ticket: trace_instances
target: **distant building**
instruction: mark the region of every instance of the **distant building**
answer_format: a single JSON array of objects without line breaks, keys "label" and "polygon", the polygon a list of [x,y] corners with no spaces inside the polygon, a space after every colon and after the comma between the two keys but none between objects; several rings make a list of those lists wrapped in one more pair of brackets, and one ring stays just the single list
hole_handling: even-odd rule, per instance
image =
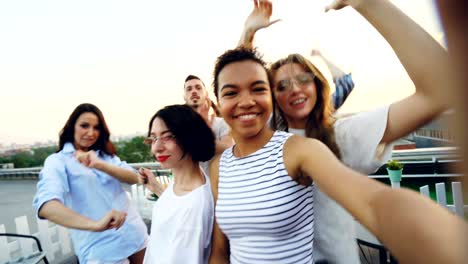
[{"label": "distant building", "polygon": [[[438,118],[420,128],[406,136],[402,138],[397,140],[394,145],[394,150],[399,150],[421,148],[448,147],[454,147],[454,135],[450,130],[450,126],[449,121],[453,116],[454,112],[453,110],[449,110],[440,115]],[[344,114],[338,114],[337,117],[340,118],[344,118],[355,114],[357,113],[346,113]]]},{"label": "distant building", "polygon": [[393,149],[396,150],[413,149],[416,149],[416,143],[412,141],[405,139],[398,139],[394,144],[394,145]]},{"label": "distant building", "polygon": [[428,124],[420,128],[405,138],[410,140],[415,143],[417,148],[422,148],[443,147],[454,146],[454,136],[450,129],[449,121],[454,113],[453,111],[447,111],[441,115],[436,119]]}]

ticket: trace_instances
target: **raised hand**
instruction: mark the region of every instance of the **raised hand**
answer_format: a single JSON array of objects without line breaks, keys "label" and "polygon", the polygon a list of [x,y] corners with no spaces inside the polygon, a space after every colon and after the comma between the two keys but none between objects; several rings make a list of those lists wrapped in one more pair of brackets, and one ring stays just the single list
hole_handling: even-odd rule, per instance
[{"label": "raised hand", "polygon": [[271,2],[267,0],[254,0],[254,8],[251,13],[247,18],[245,22],[245,29],[255,31],[259,30],[259,29],[268,27],[277,22],[281,19],[275,19],[277,20],[270,21],[271,16],[273,7]]},{"label": "raised hand", "polygon": [[311,52],[311,56],[318,56],[322,57],[322,56],[321,52],[317,49],[312,49]]},{"label": "raised hand", "polygon": [[118,229],[124,224],[127,214],[127,213],[121,211],[111,210],[103,217],[99,220],[91,227],[91,231],[95,231],[97,232],[106,230],[114,228],[117,230]]},{"label": "raised hand", "polygon": [[157,181],[154,175],[150,169],[144,168],[143,167],[138,170],[139,183],[143,184],[145,188],[146,188],[152,192],[159,196],[161,195],[165,188],[162,184]]},{"label": "raised hand", "polygon": [[326,12],[330,10],[339,10],[347,6],[351,6],[354,8],[358,7],[363,1],[364,0],[333,0],[333,2],[324,8]]},{"label": "raised hand", "polygon": [[212,117],[209,115],[209,111],[211,107],[211,101],[208,95],[206,95],[206,99],[196,110],[203,118],[208,125],[211,126]]},{"label": "raised hand", "polygon": [[99,163],[102,162],[97,156],[96,152],[94,150],[88,151],[87,152],[80,150],[76,150],[78,151],[75,151],[74,155],[79,162],[83,165],[90,168],[96,168]]},{"label": "raised hand", "polygon": [[254,8],[250,14],[247,18],[244,24],[244,28],[237,46],[242,46],[248,48],[253,48],[253,41],[256,31],[260,29],[268,27],[273,24],[281,20],[278,19],[271,21],[270,20],[272,13],[272,3],[268,0],[254,0]]}]

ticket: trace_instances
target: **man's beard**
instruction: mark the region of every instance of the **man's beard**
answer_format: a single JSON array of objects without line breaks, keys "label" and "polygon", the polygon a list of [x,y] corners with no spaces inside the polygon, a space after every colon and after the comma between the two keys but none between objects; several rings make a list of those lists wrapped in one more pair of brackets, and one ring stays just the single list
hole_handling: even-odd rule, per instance
[{"label": "man's beard", "polygon": [[197,110],[200,105],[195,103],[196,104],[190,104],[189,106],[191,107],[195,110]]}]

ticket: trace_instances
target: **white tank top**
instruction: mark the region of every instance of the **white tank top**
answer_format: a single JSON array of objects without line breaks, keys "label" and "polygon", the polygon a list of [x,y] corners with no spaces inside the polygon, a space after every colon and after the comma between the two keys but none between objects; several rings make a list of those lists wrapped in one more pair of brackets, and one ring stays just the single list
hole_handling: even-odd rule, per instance
[{"label": "white tank top", "polygon": [[164,263],[171,264],[186,263],[207,264],[210,253],[212,228],[214,216],[214,203],[209,180],[205,174],[206,183],[198,187],[189,193],[182,196],[177,196],[173,191],[173,181],[163,193],[153,207],[151,233],[145,255],[144,264]]}]

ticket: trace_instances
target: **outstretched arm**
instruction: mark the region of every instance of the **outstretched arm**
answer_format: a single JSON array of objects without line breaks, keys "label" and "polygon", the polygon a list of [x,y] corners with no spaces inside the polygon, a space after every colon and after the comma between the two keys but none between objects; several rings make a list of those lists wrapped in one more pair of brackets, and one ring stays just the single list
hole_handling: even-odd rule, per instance
[{"label": "outstretched arm", "polygon": [[272,13],[272,3],[267,0],[254,0],[254,8],[251,13],[247,18],[245,22],[243,31],[241,37],[239,41],[238,46],[243,46],[247,48],[253,48],[253,41],[255,34],[259,29],[266,28],[275,23],[279,21],[279,19],[271,21],[270,20]]},{"label": "outstretched arm", "polygon": [[463,263],[465,249],[463,243],[451,243],[460,240],[468,231],[467,223],[429,199],[413,191],[402,189],[393,189],[381,183],[356,172],[342,164],[324,144],[317,140],[292,136],[286,143],[284,147],[284,159],[289,175],[312,175],[313,181],[328,195],[340,204],[384,243],[401,263]]},{"label": "outstretched arm", "polygon": [[122,168],[112,164],[104,161],[98,158],[96,152],[92,151],[85,152],[80,150],[77,150],[74,155],[81,164],[90,168],[94,168],[102,171],[108,174],[122,182],[130,184],[134,184],[138,183],[138,178],[137,173],[129,169]]},{"label": "outstretched arm", "polygon": [[383,143],[391,142],[407,134],[428,122],[444,111],[447,107],[440,98],[444,97],[444,88],[446,84],[440,75],[446,75],[448,62],[447,52],[423,29],[390,2],[386,0],[337,0],[327,9],[339,9],[347,5],[351,6],[373,25],[388,42],[395,52],[416,87],[416,93],[391,105],[386,129],[382,139]]},{"label": "outstretched arm", "polygon": [[57,224],[70,228],[93,231],[103,231],[109,229],[114,228],[118,229],[124,224],[127,214],[124,212],[113,210],[110,211],[99,220],[95,221],[77,213],[64,205],[60,201],[56,200],[51,200],[42,205],[39,211],[39,216],[47,219]]},{"label": "outstretched arm", "polygon": [[341,77],[345,75],[346,73],[340,68],[327,58],[324,56],[322,54],[319,50],[315,49],[312,49],[311,54],[311,56],[317,56],[321,58],[327,65],[332,75],[333,79]]}]

